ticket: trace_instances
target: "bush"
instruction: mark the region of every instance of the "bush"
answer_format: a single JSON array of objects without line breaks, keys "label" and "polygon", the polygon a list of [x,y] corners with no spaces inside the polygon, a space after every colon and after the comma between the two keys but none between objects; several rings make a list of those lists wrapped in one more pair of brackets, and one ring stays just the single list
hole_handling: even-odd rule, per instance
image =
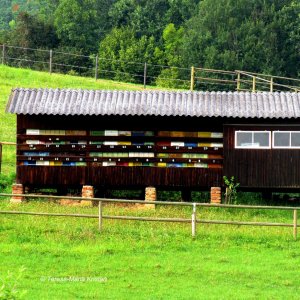
[{"label": "bush", "polygon": [[157,78],[156,81],[156,85],[159,86],[166,88],[180,88],[185,89],[189,88],[189,83],[186,81],[182,81],[181,79],[185,77],[181,77],[179,70],[180,69],[174,68],[170,68],[168,69],[164,69]]},{"label": "bush", "polygon": [[6,189],[10,188],[13,183],[15,179],[15,174],[8,175],[0,174],[0,192],[4,192]]}]

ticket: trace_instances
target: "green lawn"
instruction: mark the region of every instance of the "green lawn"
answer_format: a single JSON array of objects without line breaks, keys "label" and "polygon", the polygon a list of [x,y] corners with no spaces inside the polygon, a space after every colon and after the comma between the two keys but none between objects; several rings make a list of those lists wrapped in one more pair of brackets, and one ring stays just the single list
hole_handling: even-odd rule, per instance
[{"label": "green lawn", "polygon": [[[299,277],[300,249],[298,241],[294,241],[291,228],[275,228],[215,225],[198,225],[196,238],[192,239],[190,224],[172,224],[130,221],[116,221],[104,220],[103,232],[99,233],[97,227],[97,219],[78,219],[62,217],[41,217],[0,215],[0,238],[1,242],[0,259],[0,272],[2,279],[9,270],[16,277],[21,267],[25,268],[17,284],[17,291],[21,292],[26,291],[25,299],[299,299],[300,288]],[[201,208],[198,217],[205,219],[214,219],[283,222],[292,223],[292,212],[244,210],[227,210]],[[0,210],[18,210],[97,214],[97,208],[62,207],[55,203],[33,202],[17,205],[10,204],[5,199],[0,202]],[[190,217],[190,208],[174,208],[158,207],[155,212],[109,206],[104,206],[104,214],[176,217]]]}]

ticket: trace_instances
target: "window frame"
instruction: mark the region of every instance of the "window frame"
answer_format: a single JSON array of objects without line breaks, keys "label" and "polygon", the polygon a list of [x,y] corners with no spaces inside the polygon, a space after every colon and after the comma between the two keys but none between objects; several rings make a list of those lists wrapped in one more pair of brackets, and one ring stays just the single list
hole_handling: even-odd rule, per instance
[{"label": "window frame", "polygon": [[[272,147],[272,138],[271,140],[272,135],[272,131],[270,130],[235,130],[235,140],[234,145],[235,149],[271,149]],[[268,133],[269,136],[268,143],[270,145],[266,146],[252,146],[254,147],[248,146],[238,146],[237,143],[237,134],[239,133],[243,133],[243,132],[247,133],[251,133],[252,135],[252,144],[254,140],[254,133]]]},{"label": "window frame", "polygon": [[[299,133],[300,135],[300,131],[290,130],[274,130],[276,131],[272,131],[272,148],[275,149],[300,149],[300,145],[298,146],[291,146],[291,134],[294,133]],[[275,133],[279,133],[277,132],[282,133],[289,133],[289,146],[276,146],[274,145],[275,141]]]}]

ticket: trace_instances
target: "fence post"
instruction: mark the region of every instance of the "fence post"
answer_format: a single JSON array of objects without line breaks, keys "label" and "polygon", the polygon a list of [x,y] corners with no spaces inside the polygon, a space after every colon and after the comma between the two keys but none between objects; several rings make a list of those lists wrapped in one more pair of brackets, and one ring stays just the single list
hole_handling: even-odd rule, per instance
[{"label": "fence post", "polygon": [[1,175],[1,171],[2,157],[2,143],[0,143],[0,173]]},{"label": "fence post", "polygon": [[195,237],[196,233],[196,203],[193,203],[193,207],[192,218],[191,222],[192,220],[192,237]]},{"label": "fence post", "polygon": [[144,89],[146,89],[147,75],[147,64],[145,61],[144,68]]},{"label": "fence post", "polygon": [[241,76],[240,72],[237,72],[237,91],[241,90],[240,89],[240,84]]},{"label": "fence post", "polygon": [[252,88],[252,92],[255,92],[256,90],[256,78],[257,77],[253,76]]},{"label": "fence post", "polygon": [[273,77],[271,77],[270,80],[270,92],[273,92]]},{"label": "fence post", "polygon": [[102,201],[99,201],[98,203],[99,217],[98,222],[99,230],[101,233],[102,229]]},{"label": "fence post", "polygon": [[2,49],[2,63],[4,66],[5,62],[5,44],[3,44]]},{"label": "fence post", "polygon": [[50,50],[49,55],[49,73],[52,74],[52,64],[53,56],[53,52],[54,51]]},{"label": "fence post", "polygon": [[297,238],[297,209],[294,209],[293,212],[293,234],[295,241]]},{"label": "fence post", "polygon": [[195,73],[195,69],[193,65],[191,68],[191,77],[190,82],[191,80],[190,90],[193,91],[194,87]]},{"label": "fence post", "polygon": [[96,82],[98,78],[98,62],[99,58],[97,54],[96,56],[95,61],[95,78]]}]

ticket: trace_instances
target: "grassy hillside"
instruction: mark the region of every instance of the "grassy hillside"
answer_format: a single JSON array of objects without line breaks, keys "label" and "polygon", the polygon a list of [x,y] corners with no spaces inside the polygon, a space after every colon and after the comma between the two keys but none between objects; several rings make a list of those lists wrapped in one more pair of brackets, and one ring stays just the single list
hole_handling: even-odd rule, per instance
[{"label": "grassy hillside", "polygon": [[[139,90],[143,87],[133,84],[129,84],[106,80],[97,80],[97,82],[91,78],[78,77],[74,76],[57,74],[50,74],[43,72],[34,71],[27,69],[12,68],[6,66],[0,65],[0,141],[11,142],[15,142],[16,119],[15,115],[5,113],[5,108],[12,88],[20,87],[35,88],[63,88],[90,89],[131,90]],[[11,173],[14,169],[15,152],[13,146],[5,146],[3,150],[3,173]]]},{"label": "grassy hillside", "polygon": [[141,89],[141,86],[105,80],[97,80],[97,82],[91,78],[78,77],[58,74],[50,74],[43,72],[34,71],[26,69],[11,68],[6,66],[0,65],[0,118],[1,122],[0,131],[0,141],[15,141],[15,115],[5,114],[5,109],[11,89],[17,87],[40,88],[59,88],[94,89],[110,89],[137,90]]}]

